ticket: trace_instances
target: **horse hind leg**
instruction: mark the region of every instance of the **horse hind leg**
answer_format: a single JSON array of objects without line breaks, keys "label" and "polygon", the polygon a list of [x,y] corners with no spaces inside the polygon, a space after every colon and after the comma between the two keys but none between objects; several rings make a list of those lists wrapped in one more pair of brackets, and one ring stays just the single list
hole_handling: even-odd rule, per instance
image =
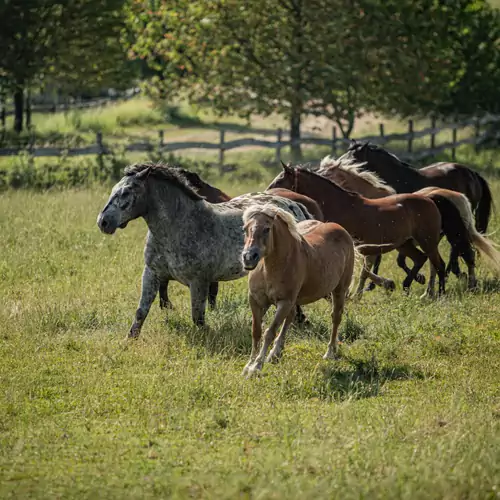
[{"label": "horse hind leg", "polygon": [[168,291],[169,279],[165,279],[160,282],[159,291],[159,304],[161,309],[172,309],[173,307],[172,303],[169,298],[168,295]]},{"label": "horse hind leg", "polygon": [[208,300],[209,306],[211,309],[215,309],[216,305],[216,301],[218,293],[219,287],[219,283],[217,282],[212,282],[214,283],[210,283],[209,287]]},{"label": "horse hind leg", "polygon": [[434,289],[435,275],[437,271],[439,282],[438,296],[444,295],[445,291],[445,282],[446,278],[445,271],[445,264],[439,253],[437,247],[426,253],[431,263],[431,278],[429,281],[426,293],[423,296],[434,297]]},{"label": "horse hind leg", "polygon": [[332,294],[331,298],[332,308],[331,316],[332,322],[332,328],[331,337],[326,352],[323,357],[323,359],[334,359],[337,357],[338,343],[338,330],[342,317],[344,309],[346,295],[346,291],[344,287],[339,286]]},{"label": "horse hind leg", "polygon": [[191,304],[191,309],[192,319],[196,326],[204,326],[205,322],[205,315],[206,305],[209,289],[209,283],[203,282],[195,282],[190,284]]},{"label": "horse hind leg", "polygon": [[[371,268],[371,272],[376,275],[378,275],[378,273],[382,258],[382,255],[376,255],[373,263]],[[366,292],[371,291],[375,289],[376,285],[372,280],[365,289],[364,291]]]}]

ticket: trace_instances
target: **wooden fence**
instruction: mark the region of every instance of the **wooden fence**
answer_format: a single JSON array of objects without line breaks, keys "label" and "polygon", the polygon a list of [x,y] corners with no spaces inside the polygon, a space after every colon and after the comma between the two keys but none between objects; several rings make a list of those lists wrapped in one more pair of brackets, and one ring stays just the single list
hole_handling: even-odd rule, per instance
[{"label": "wooden fence", "polygon": [[[24,148],[8,147],[0,149],[0,156],[13,156],[23,153],[36,157],[45,157],[95,155],[101,156],[111,154],[115,150],[131,152],[166,153],[183,150],[202,149],[219,151],[219,165],[224,166],[224,156],[226,151],[248,146],[274,149],[276,162],[280,163],[282,150],[292,145],[292,141],[283,139],[283,130],[277,129],[275,141],[251,138],[244,138],[226,141],[225,136],[225,130],[220,130],[219,142],[215,143],[205,142],[165,142],[164,131],[159,131],[157,142],[137,142],[124,146],[116,146],[105,144],[102,133],[97,132],[95,144],[80,148],[40,147],[35,146],[33,141]],[[438,127],[434,118],[430,126],[421,130],[414,130],[413,120],[408,122],[408,133],[385,134],[384,125],[380,124],[378,135],[367,136],[356,139],[382,145],[395,141],[406,141],[406,151],[398,153],[401,158],[410,161],[417,161],[427,157],[431,157],[446,150],[451,150],[451,156],[455,160],[456,150],[459,146],[466,144],[478,144],[489,135],[483,126],[500,122],[500,115],[489,115],[480,119],[474,118],[450,124],[445,124]],[[350,144],[350,140],[337,136],[337,130],[334,126],[331,138],[305,137],[299,141],[301,145],[318,145],[331,147],[332,155],[336,155],[339,149]],[[414,147],[414,140],[430,136],[430,147],[416,151]],[[451,141],[436,145],[436,135],[450,129],[452,133]],[[458,130],[470,129],[471,134],[461,140],[457,140]]]},{"label": "wooden fence", "polygon": [[[37,104],[35,103],[29,104],[29,109],[31,113],[53,113],[79,109],[87,109],[101,107],[114,102],[127,100],[131,99],[140,93],[140,91],[137,87],[123,92],[121,92],[114,96],[110,96],[85,100],[76,100],[73,102],[68,102],[57,104]],[[4,123],[5,117],[14,115],[14,111],[10,109],[8,110],[3,108],[0,112],[0,122]]]}]

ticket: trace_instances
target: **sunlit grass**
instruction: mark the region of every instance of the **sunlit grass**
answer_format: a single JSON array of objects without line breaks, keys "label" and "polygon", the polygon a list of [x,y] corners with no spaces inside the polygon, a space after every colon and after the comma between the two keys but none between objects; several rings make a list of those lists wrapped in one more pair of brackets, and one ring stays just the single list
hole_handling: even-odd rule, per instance
[{"label": "sunlit grass", "polygon": [[[250,348],[250,316],[246,296],[247,279],[221,284],[218,309],[208,313],[208,328],[201,330],[191,326],[188,289],[172,282],[170,292],[175,309],[166,316],[155,302],[137,343],[125,340],[139,296],[146,225],[140,219],[112,237],[103,236],[94,221],[108,197],[109,187],[91,189],[48,192],[8,191],[0,196],[0,393],[0,497],[5,498],[187,498],[448,498],[495,498],[500,480],[500,352],[498,283],[481,261],[479,271],[483,292],[469,294],[451,277],[446,298],[433,302],[421,301],[419,284],[408,298],[403,295],[393,256],[384,258],[381,274],[395,278],[399,286],[391,296],[378,289],[357,302],[348,302],[342,328],[341,358],[333,363],[322,360],[330,325],[327,304],[321,302],[306,308],[311,326],[291,330],[281,364],[265,366],[262,378],[248,381],[240,376]],[[263,188],[279,168],[251,167],[255,158],[246,158],[247,173],[209,171],[211,181],[234,195]],[[475,158],[469,150],[460,152],[459,160],[486,161],[486,152]],[[496,201],[500,198],[500,182],[491,177]],[[490,231],[500,228],[496,218]]]}]

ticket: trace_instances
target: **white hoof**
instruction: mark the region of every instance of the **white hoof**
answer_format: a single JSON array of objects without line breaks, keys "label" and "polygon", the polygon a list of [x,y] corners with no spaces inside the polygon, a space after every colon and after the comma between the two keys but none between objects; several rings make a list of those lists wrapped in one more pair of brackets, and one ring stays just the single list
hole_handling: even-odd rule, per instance
[{"label": "white hoof", "polygon": [[329,350],[324,354],[323,359],[328,360],[333,360],[338,359],[338,354],[330,350]]}]

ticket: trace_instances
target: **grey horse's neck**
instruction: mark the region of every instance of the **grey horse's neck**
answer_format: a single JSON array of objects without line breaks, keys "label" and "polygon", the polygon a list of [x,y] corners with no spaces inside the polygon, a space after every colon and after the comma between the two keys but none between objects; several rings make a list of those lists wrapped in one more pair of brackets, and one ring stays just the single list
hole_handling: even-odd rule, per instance
[{"label": "grey horse's neck", "polygon": [[166,182],[157,182],[149,184],[147,193],[148,201],[148,206],[147,211],[144,217],[150,231],[156,238],[160,238],[176,234],[180,231],[184,231],[189,230],[190,226],[197,225],[210,214],[210,206],[203,200],[196,200],[192,199],[179,188]]}]

